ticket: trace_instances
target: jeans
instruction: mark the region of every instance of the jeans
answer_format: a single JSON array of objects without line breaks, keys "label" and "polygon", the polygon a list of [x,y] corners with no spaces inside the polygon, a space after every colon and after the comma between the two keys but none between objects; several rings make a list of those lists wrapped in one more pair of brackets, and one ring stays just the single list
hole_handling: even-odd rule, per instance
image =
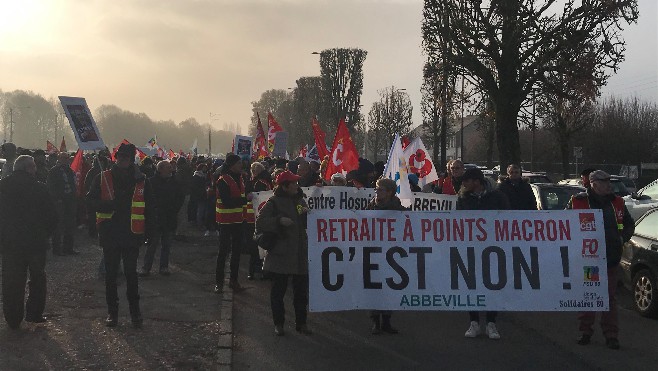
[{"label": "jeans", "polygon": [[274,324],[283,326],[285,322],[285,311],[284,298],[288,285],[289,277],[292,276],[293,294],[293,304],[295,312],[295,317],[296,325],[299,326],[306,324],[308,307],[308,297],[309,279],[308,275],[285,274],[275,273],[270,273],[272,278],[271,297],[271,307]]},{"label": "jeans", "polygon": [[139,306],[138,277],[136,269],[139,250],[137,246],[111,246],[107,247],[103,247],[106,274],[105,278],[106,294],[106,300],[108,308],[108,313],[117,315],[118,311],[118,304],[119,302],[117,290],[117,278],[121,261],[123,261],[124,273],[126,280],[126,292],[131,314],[139,314]]},{"label": "jeans", "polygon": [[243,234],[243,228],[242,223],[235,223],[233,224],[221,224],[219,238],[219,245],[216,270],[216,284],[222,287],[224,280],[224,269],[226,260],[229,253],[231,253],[230,270],[230,278],[232,281],[236,281],[238,277],[239,266],[240,262],[241,247]]},{"label": "jeans", "polygon": [[168,268],[170,251],[172,243],[173,235],[173,231],[158,231],[155,235],[150,237],[145,254],[143,268],[147,273],[151,270],[158,243],[161,243],[160,266],[160,270]]},{"label": "jeans", "polygon": [[[2,282],[3,310],[5,319],[10,327],[15,328],[19,326],[23,319],[26,311],[26,318],[36,318],[41,317],[45,308],[47,290],[45,269],[46,259],[46,250],[37,252],[3,253],[2,258]],[[29,292],[27,303],[25,303],[25,287],[28,274],[28,270],[30,278],[28,282]]]},{"label": "jeans", "polygon": [[[497,312],[495,311],[487,311],[486,314],[486,319],[487,323],[490,322],[494,323],[496,322]],[[469,314],[470,321],[480,322],[479,321],[479,312],[475,311],[470,311]]]}]

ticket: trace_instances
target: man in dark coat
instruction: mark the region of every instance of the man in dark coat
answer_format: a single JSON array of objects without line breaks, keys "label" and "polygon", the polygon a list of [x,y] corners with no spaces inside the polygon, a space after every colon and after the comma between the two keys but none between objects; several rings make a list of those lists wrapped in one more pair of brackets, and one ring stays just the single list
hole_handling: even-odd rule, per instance
[{"label": "man in dark coat", "polygon": [[52,237],[52,246],[54,255],[75,255],[80,254],[74,248],[74,234],[77,220],[76,197],[77,191],[75,178],[75,174],[70,166],[70,154],[63,152],[58,154],[57,164],[48,172],[47,185],[48,189],[55,204],[59,219],[58,227]]},{"label": "man in dark coat", "polygon": [[157,171],[155,176],[150,179],[151,184],[155,197],[158,206],[157,210],[158,218],[158,227],[154,235],[150,236],[147,249],[144,258],[143,267],[139,275],[143,277],[149,276],[158,242],[161,244],[161,250],[159,270],[160,274],[166,276],[170,275],[169,266],[169,257],[173,236],[177,226],[177,215],[183,204],[184,196],[183,191],[177,179],[172,174],[172,167],[169,161],[164,160],[158,163],[156,167]]},{"label": "man in dark coat", "polygon": [[[470,168],[464,172],[461,178],[461,186],[456,207],[459,210],[507,210],[511,208],[505,194],[497,190],[491,190],[487,188],[488,183],[485,179],[484,175],[481,170],[474,168]],[[487,327],[486,325],[486,333],[490,339],[497,340],[500,336],[495,323],[496,321],[497,312],[489,310],[486,314]],[[469,311],[470,322],[470,326],[464,337],[473,338],[479,335],[480,331],[479,316],[479,312]]]},{"label": "man in dark coat", "polygon": [[134,163],[136,147],[132,144],[122,144],[116,154],[117,162],[111,169],[100,173],[95,179],[88,194],[96,212],[100,245],[103,249],[106,273],[105,280],[108,315],[105,326],[114,327],[118,326],[118,310],[117,277],[120,263],[122,260],[127,287],[127,295],[132,323],[136,327],[141,327],[143,321],[139,305],[137,263],[140,247],[144,242],[144,237],[154,233],[157,222],[155,199],[149,182]]},{"label": "man in dark coat", "polygon": [[[600,323],[606,340],[606,345],[611,349],[619,349],[618,333],[619,331],[616,292],[618,280],[617,276],[624,243],[630,240],[634,233],[635,224],[622,198],[614,194],[610,181],[610,175],[601,170],[594,170],[588,176],[590,186],[586,191],[573,196],[567,205],[567,209],[598,209],[602,210],[605,235],[605,241],[608,281],[609,311],[601,313]],[[577,342],[581,345],[590,344],[596,312],[583,312],[579,315],[581,336]]]},{"label": "man in dark coat", "polygon": [[[0,250],[2,254],[2,285],[4,317],[10,328],[17,329],[22,321],[25,312],[25,321],[38,323],[44,322],[43,312],[46,300],[46,278],[45,269],[48,240],[57,225],[57,213],[46,186],[35,179],[36,165],[31,156],[19,156],[15,162],[12,175],[0,180]],[[29,294],[26,305],[24,304],[25,286],[28,272],[29,270]]]},{"label": "man in dark coat", "polygon": [[536,198],[529,183],[521,177],[521,167],[515,164],[510,164],[507,169],[508,176],[504,178],[498,186],[498,189],[506,195],[510,203],[511,210],[537,210]]}]

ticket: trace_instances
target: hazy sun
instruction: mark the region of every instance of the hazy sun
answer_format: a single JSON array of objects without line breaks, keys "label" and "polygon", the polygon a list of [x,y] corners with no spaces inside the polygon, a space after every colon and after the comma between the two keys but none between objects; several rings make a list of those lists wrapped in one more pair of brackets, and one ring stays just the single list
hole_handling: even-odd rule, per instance
[{"label": "hazy sun", "polygon": [[0,0],[0,14],[2,14],[0,25],[0,40],[3,45],[20,43],[24,39],[46,31],[43,26],[53,3],[53,0]]}]

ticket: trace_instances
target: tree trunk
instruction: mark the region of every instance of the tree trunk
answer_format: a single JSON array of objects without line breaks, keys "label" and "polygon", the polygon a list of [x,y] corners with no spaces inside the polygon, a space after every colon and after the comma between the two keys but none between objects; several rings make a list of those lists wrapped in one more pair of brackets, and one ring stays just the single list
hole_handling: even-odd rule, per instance
[{"label": "tree trunk", "polygon": [[496,107],[495,131],[501,171],[512,163],[520,165],[521,162],[519,132],[517,122],[517,118],[520,107],[520,105],[513,103],[510,94],[500,91],[495,101]]}]

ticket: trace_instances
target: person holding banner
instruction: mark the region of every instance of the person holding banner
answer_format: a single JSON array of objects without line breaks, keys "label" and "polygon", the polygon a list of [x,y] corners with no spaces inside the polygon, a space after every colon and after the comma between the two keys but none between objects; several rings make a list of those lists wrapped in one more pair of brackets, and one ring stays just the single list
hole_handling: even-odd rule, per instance
[{"label": "person holding banner", "polygon": [[297,183],[300,177],[289,171],[284,171],[277,176],[274,194],[265,204],[261,210],[256,220],[256,233],[261,234],[266,232],[275,233],[277,237],[276,243],[273,248],[269,250],[264,262],[263,270],[268,272],[272,281],[270,300],[274,326],[274,331],[277,336],[283,336],[285,320],[284,297],[287,290],[288,282],[292,276],[293,294],[293,302],[295,313],[296,331],[309,336],[312,332],[307,325],[309,279],[308,274],[308,239],[306,231],[306,219],[308,208],[303,198],[303,194]]},{"label": "person holding banner", "polygon": [[[402,206],[400,199],[395,195],[397,187],[396,181],[386,178],[382,178],[376,181],[376,189],[375,187],[376,196],[372,199],[367,208],[369,210],[406,210],[406,208]],[[386,310],[374,310],[370,312],[370,317],[372,320],[372,326],[371,333],[374,335],[380,334],[384,332],[391,334],[397,334],[399,331],[391,326],[391,319],[392,311]]]},{"label": "person holding banner", "polygon": [[[461,172],[464,176],[460,176],[461,187],[457,204],[457,210],[510,210],[509,202],[506,196],[498,190],[492,189],[488,189],[488,184],[481,170],[473,167],[463,172],[463,165],[460,160],[456,160],[452,163],[458,162],[462,168]],[[486,333],[490,339],[499,340],[501,338],[496,326],[496,320],[497,312],[493,311],[486,311],[486,318],[487,324],[486,329]],[[464,336],[472,339],[480,334],[479,312],[469,311],[470,325]],[[453,171],[460,169],[452,167]]]},{"label": "person holding banner", "polygon": [[[635,224],[622,198],[615,195],[610,180],[610,175],[601,170],[594,170],[589,175],[590,188],[586,191],[573,196],[567,205],[567,209],[601,209],[603,214],[608,280],[609,311],[601,313],[600,323],[606,342],[606,346],[611,349],[619,349],[618,333],[619,331],[616,292],[618,281],[617,276],[624,243],[630,240],[635,230]],[[593,332],[596,312],[582,312],[579,316],[581,336],[577,342],[581,345],[586,345],[590,343]]]}]

